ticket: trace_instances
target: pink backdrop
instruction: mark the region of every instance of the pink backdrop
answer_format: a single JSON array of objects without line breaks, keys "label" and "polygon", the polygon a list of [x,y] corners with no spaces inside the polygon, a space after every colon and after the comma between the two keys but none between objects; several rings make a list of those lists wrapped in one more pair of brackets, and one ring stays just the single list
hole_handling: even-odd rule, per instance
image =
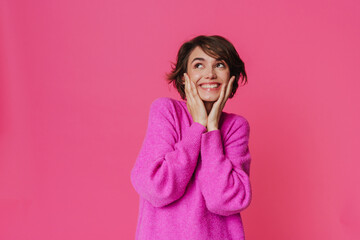
[{"label": "pink backdrop", "polygon": [[227,103],[225,111],[238,113],[246,117],[251,124],[250,149],[252,155],[251,176],[253,191],[252,204],[242,213],[248,240],[360,239],[360,173],[360,125],[360,77],[359,69],[360,59],[360,3],[356,0],[334,1],[306,0],[294,2],[285,0],[260,1],[161,1],[73,0],[1,0],[0,5],[0,240],[25,239],[134,239],[138,212],[138,196],[130,182],[130,173],[144,138],[150,104],[156,97],[167,96],[180,99],[176,91],[166,84],[164,74],[170,70],[170,61],[175,61],[177,50],[184,41],[200,34],[219,34],[229,39],[234,44],[245,63],[250,83],[239,89],[236,96]]}]

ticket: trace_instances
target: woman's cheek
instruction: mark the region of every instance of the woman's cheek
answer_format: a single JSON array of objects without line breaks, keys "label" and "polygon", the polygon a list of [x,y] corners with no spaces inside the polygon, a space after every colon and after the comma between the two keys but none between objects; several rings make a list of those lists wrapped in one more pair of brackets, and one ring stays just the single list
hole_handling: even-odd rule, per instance
[{"label": "woman's cheek", "polygon": [[195,86],[200,79],[201,79],[201,75],[199,74],[194,74],[192,80],[193,78],[193,80],[195,84]]}]

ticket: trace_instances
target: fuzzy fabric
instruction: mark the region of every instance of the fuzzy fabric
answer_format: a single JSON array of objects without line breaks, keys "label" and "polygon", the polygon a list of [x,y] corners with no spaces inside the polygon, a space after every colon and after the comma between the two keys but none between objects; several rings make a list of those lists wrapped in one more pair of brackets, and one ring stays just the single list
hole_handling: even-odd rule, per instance
[{"label": "fuzzy fabric", "polygon": [[161,97],[154,100],[151,104],[147,130],[142,146],[131,173],[131,183],[140,197],[139,213],[135,240],[245,240],[243,225],[240,212],[251,203],[251,189],[249,175],[251,157],[248,146],[250,128],[248,122],[244,117],[231,113],[222,112],[219,123],[219,129],[207,132],[207,128],[199,123],[194,122],[185,102],[166,97]]}]

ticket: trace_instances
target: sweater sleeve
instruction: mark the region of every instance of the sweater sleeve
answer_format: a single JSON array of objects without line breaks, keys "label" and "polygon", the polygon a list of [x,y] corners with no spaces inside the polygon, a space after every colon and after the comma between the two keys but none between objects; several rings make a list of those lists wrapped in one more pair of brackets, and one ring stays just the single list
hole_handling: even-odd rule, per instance
[{"label": "sweater sleeve", "polygon": [[175,127],[177,122],[174,106],[170,98],[162,97],[157,99],[151,104],[147,131],[141,149],[131,173],[131,181],[135,189],[139,195],[156,207],[163,207],[173,202],[178,199],[183,195],[196,167],[200,152],[201,137],[202,133],[206,132],[206,127],[194,121],[191,126],[183,133],[181,140],[179,137]]},{"label": "sweater sleeve", "polygon": [[215,130],[202,134],[201,149],[201,169],[199,175],[200,188],[201,188],[208,210],[216,214],[227,216],[238,213],[244,209],[250,204],[251,198],[251,189],[249,177],[250,162],[251,158],[248,146],[249,134],[250,129],[248,121],[242,117],[236,120],[223,140],[220,130]]}]

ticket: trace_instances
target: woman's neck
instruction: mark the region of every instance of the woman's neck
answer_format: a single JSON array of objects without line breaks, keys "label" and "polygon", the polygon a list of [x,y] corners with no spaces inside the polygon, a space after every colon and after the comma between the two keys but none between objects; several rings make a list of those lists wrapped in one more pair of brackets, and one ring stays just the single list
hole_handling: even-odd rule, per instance
[{"label": "woman's neck", "polygon": [[210,112],[214,103],[215,102],[210,102],[204,101],[204,103],[207,113],[208,116]]}]

